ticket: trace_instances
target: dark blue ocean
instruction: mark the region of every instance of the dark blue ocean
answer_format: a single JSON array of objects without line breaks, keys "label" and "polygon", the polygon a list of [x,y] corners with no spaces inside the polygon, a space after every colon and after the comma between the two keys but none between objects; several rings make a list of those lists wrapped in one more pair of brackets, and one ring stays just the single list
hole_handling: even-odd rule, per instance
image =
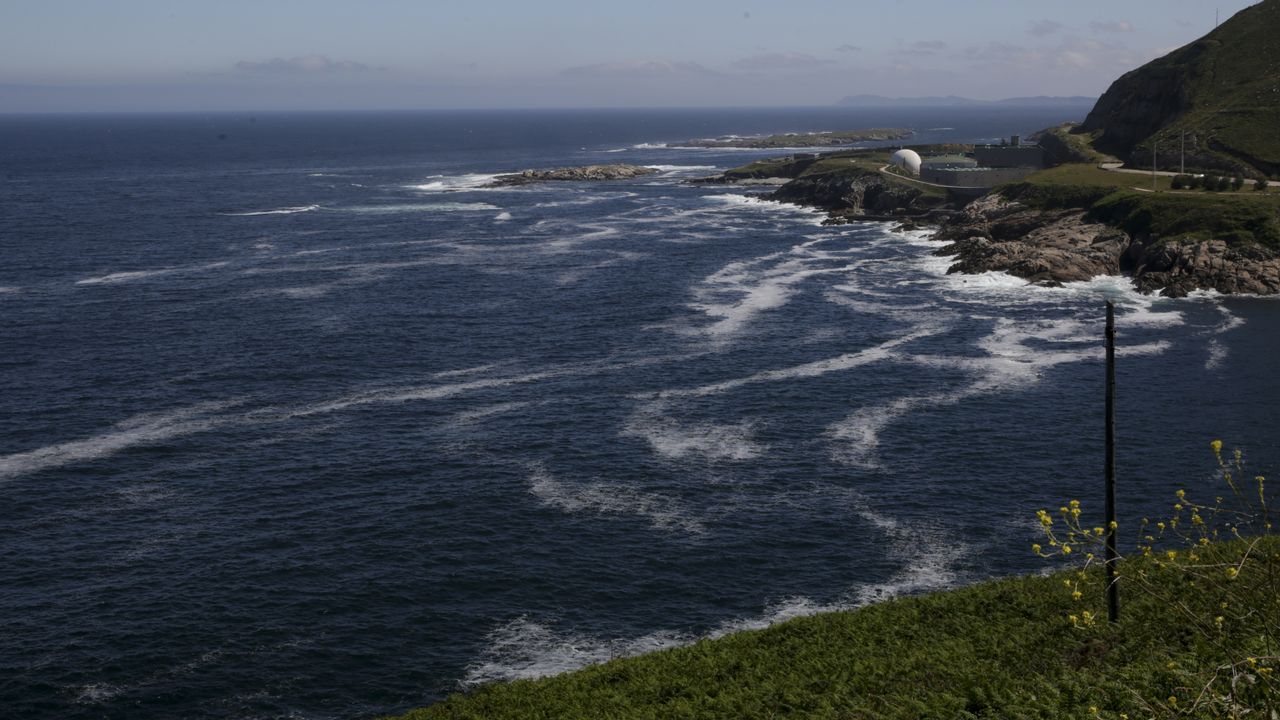
[{"label": "dark blue ocean", "polygon": [[[537,676],[810,613],[1042,568],[1028,549],[1038,534],[1033,511],[1079,497],[1090,514],[1101,509],[1103,301],[1119,303],[1120,506],[1126,522],[1167,505],[1175,488],[1207,483],[1214,467],[1207,443],[1220,437],[1263,473],[1277,466],[1280,306],[1269,300],[1201,295],[1179,301],[1140,296],[1115,278],[1044,290],[1003,275],[949,276],[927,232],[896,233],[884,222],[823,228],[821,214],[752,197],[760,189],[688,185],[683,181],[777,152],[668,149],[662,143],[709,136],[900,125],[918,129],[918,142],[988,140],[1078,118],[1086,108],[861,111],[857,109],[0,117],[0,716],[30,718],[364,718],[410,708],[485,681]],[[662,169],[633,181],[480,189],[496,172],[623,161]]]}]

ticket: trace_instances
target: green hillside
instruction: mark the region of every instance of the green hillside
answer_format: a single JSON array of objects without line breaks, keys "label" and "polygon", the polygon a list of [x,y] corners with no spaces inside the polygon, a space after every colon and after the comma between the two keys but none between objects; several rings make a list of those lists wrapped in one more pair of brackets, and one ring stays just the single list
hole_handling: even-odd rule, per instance
[{"label": "green hillside", "polygon": [[1236,14],[1204,37],[1119,78],[1101,98],[1079,131],[1095,135],[1097,149],[1124,158],[1131,167],[1150,167],[1154,142],[1161,169],[1175,168],[1180,160],[1184,132],[1188,167],[1232,171],[1254,176],[1280,174],[1280,0],[1265,0]]}]

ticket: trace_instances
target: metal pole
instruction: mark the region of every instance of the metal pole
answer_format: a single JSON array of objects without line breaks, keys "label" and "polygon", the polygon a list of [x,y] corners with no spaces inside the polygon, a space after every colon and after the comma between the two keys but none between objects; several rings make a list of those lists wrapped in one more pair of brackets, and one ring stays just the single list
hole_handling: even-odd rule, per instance
[{"label": "metal pole", "polygon": [[1181,142],[1180,165],[1180,174],[1185,175],[1185,131],[1181,133]]},{"label": "metal pole", "polygon": [[1115,337],[1114,304],[1109,300],[1106,304],[1106,372],[1105,417],[1105,500],[1106,532],[1105,567],[1108,620],[1113,623],[1117,622],[1119,615],[1118,580],[1115,567],[1118,555],[1116,547],[1115,454]]},{"label": "metal pole", "polygon": [[1152,172],[1153,192],[1157,192],[1157,170],[1156,166],[1157,162],[1157,153],[1158,141],[1153,139],[1153,159]]}]

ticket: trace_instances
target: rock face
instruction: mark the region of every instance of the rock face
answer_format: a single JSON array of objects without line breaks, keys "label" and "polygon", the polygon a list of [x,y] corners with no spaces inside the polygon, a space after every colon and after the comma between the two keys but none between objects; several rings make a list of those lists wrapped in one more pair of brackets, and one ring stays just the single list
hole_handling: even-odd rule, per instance
[{"label": "rock face", "polygon": [[1086,209],[1038,210],[993,193],[971,204],[940,229],[935,238],[952,242],[936,254],[958,256],[948,273],[1006,272],[1038,284],[1053,285],[1105,275],[1129,274],[1142,292],[1159,292],[1170,297],[1182,297],[1197,289],[1212,289],[1225,293],[1280,294],[1280,255],[1258,246],[1233,246],[1221,240],[1156,242],[1149,238],[1132,238],[1124,231],[1089,220]]},{"label": "rock face", "polygon": [[501,175],[483,187],[511,187],[549,181],[599,181],[629,179],[659,172],[656,168],[622,164],[608,164],[538,170],[528,170],[515,174]]}]

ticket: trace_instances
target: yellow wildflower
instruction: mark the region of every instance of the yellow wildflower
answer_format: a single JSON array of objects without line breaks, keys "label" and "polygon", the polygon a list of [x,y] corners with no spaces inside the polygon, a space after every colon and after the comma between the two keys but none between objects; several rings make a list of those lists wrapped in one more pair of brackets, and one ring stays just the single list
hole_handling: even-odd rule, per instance
[{"label": "yellow wildflower", "polygon": [[1215,454],[1220,454],[1223,445],[1221,440],[1213,440],[1210,444],[1212,449]]}]

